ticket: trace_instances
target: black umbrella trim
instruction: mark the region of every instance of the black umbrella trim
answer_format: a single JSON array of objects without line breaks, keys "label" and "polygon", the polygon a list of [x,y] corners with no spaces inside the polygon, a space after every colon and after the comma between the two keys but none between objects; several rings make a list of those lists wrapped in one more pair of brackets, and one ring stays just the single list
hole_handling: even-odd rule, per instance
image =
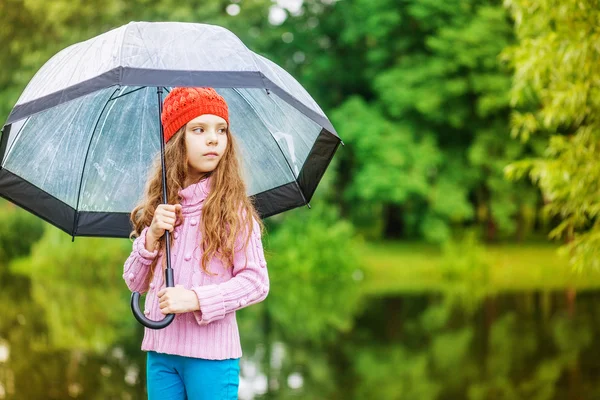
[{"label": "black umbrella trim", "polygon": [[[128,238],[133,228],[129,220],[129,213],[85,212],[76,212],[74,208],[6,169],[0,169],[0,196],[18,205],[37,216],[59,228],[72,236],[90,236]],[[339,138],[323,128],[313,146],[299,174],[298,181],[294,181],[252,196],[254,203],[262,219],[309,203],[324,173],[331,161],[340,143]],[[4,156],[2,150],[11,126],[7,126],[0,144],[0,157]],[[297,187],[301,189],[300,194]]]},{"label": "black umbrella trim", "polygon": [[325,129],[322,129],[309,153],[298,178],[298,183],[308,203],[310,201],[317,187],[341,142],[339,138]]},{"label": "black umbrella trim", "polygon": [[2,129],[0,141],[0,170],[1,170],[4,157],[6,151],[11,128],[12,125],[7,125]]},{"label": "black umbrella trim", "polygon": [[[90,236],[124,238],[129,237],[132,229],[129,219],[129,213],[83,212],[76,213],[74,209],[65,203],[7,170],[3,168],[0,172],[0,196],[5,198],[64,231],[72,236]],[[302,197],[298,192],[298,182],[294,181],[286,184],[252,196],[257,210],[262,219],[295,208],[306,205],[312,196],[324,172],[317,168],[326,168],[339,144],[339,139],[324,129],[314,145],[300,174],[300,187],[305,191]],[[73,229],[75,218],[77,219],[75,231]],[[314,181],[310,179],[319,179]]]},{"label": "black umbrella trim", "polygon": [[0,196],[18,205],[42,219],[56,226],[67,233],[71,234],[72,227],[75,216],[75,209],[53,196],[11,172],[3,168],[0,172]]},{"label": "black umbrella trim", "polygon": [[11,112],[6,124],[10,124],[21,119],[58,105],[102,89],[118,85],[125,86],[147,86],[151,87],[164,86],[172,87],[177,86],[208,86],[218,88],[262,88],[270,90],[315,122],[337,136],[337,133],[327,118],[311,109],[267,78],[261,71],[182,71],[129,68],[119,67],[101,74],[96,77],[32,101],[15,106]]}]

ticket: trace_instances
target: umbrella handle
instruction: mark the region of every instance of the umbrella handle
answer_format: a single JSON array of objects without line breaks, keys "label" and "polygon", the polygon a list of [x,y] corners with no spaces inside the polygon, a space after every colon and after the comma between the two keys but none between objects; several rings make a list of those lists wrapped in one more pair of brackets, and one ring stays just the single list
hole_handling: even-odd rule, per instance
[{"label": "umbrella handle", "polygon": [[[175,318],[175,314],[168,314],[162,321],[154,321],[146,318],[140,309],[139,304],[140,292],[133,292],[131,299],[131,308],[136,319],[143,325],[152,329],[162,329],[169,325]],[[161,166],[162,188],[163,203],[166,204],[168,203],[165,158],[164,129],[161,121],[162,109],[163,109],[162,98],[162,87],[157,87],[158,103],[158,122],[160,129]],[[170,233],[167,229],[165,232],[165,246],[167,265],[165,272],[165,279],[166,287],[174,287],[173,271],[171,267],[170,238]]]},{"label": "umbrella handle", "polygon": [[[140,292],[133,292],[131,298],[131,308],[135,318],[143,325],[151,329],[162,329],[169,325],[175,318],[175,314],[167,314],[163,320],[157,321],[151,320],[145,317],[145,316],[141,310],[139,304]],[[169,267],[165,269],[166,287],[173,287],[173,269]]]}]

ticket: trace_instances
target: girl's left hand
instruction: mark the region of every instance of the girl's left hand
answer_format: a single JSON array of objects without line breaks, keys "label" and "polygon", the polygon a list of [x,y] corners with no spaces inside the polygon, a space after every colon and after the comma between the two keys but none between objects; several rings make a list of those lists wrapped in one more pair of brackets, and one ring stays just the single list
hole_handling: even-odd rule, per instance
[{"label": "girl's left hand", "polygon": [[181,285],[177,285],[174,287],[169,287],[161,289],[157,294],[159,301],[160,310],[164,315],[174,313],[174,314],[200,310],[199,309],[199,303],[196,294],[191,290],[186,289]]}]

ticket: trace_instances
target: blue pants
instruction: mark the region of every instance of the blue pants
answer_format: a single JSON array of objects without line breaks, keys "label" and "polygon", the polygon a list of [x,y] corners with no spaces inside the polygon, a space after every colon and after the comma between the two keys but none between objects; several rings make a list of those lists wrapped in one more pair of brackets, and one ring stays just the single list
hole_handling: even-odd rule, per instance
[{"label": "blue pants", "polygon": [[238,399],[239,373],[239,359],[211,360],[147,351],[147,388],[149,400],[225,400]]}]

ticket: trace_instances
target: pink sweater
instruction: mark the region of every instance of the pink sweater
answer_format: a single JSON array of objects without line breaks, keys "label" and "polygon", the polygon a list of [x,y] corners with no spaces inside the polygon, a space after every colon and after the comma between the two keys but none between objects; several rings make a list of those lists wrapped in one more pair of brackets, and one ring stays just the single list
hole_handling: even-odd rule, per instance
[{"label": "pink sweater", "polygon": [[[171,249],[172,263],[175,285],[181,285],[196,292],[200,306],[199,311],[176,314],[173,322],[164,329],[156,330],[145,328],[141,350],[150,351],[207,359],[219,359],[238,358],[242,356],[239,334],[235,311],[266,299],[269,289],[269,281],[258,223],[254,221],[253,231],[247,249],[243,251],[243,234],[238,237],[233,262],[233,268],[224,269],[221,261],[216,257],[208,262],[208,270],[219,275],[212,276],[205,273],[200,266],[202,253],[200,249],[200,225],[203,204],[209,191],[211,178],[207,178],[180,191],[183,218],[184,222],[174,230],[174,244]],[[145,302],[145,315],[152,320],[160,320],[165,317],[160,311],[157,293],[165,286],[162,264],[162,254],[158,256],[157,251],[149,252],[145,248],[146,227],[134,242],[132,251],[125,263],[123,277],[130,290],[145,293],[144,282],[154,258],[159,257]]]}]

